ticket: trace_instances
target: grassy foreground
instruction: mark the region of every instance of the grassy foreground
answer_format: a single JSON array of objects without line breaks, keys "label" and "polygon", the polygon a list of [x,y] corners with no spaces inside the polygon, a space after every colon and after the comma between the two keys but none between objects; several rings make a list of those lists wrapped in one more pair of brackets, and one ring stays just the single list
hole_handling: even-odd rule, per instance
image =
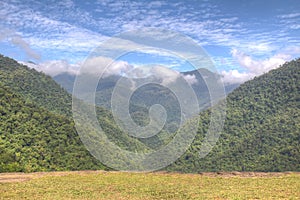
[{"label": "grassy foreground", "polygon": [[141,199],[145,200],[152,199],[299,199],[300,195],[300,173],[215,173],[193,174],[157,173],[135,173],[115,172],[93,171],[85,171],[81,172],[66,172],[32,173],[28,174],[14,173],[0,174],[0,199],[106,199]]}]

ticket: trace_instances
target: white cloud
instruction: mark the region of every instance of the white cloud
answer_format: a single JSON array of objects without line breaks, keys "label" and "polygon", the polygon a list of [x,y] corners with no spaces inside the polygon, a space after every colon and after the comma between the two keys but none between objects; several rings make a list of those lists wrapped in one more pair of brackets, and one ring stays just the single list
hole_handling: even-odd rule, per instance
[{"label": "white cloud", "polygon": [[249,50],[255,52],[253,51],[265,52],[269,52],[273,50],[274,50],[274,46],[273,48],[269,43],[264,42],[266,43],[249,43],[247,47]]},{"label": "white cloud", "polygon": [[124,61],[115,61],[108,69],[104,74],[104,76],[117,75],[123,75],[127,73],[129,71],[133,69],[133,66],[128,63]]},{"label": "white cloud", "polygon": [[43,63],[37,64],[32,63],[28,62],[18,62],[20,63],[29,67],[29,68],[33,68],[40,72],[44,72],[46,74],[51,76],[55,76],[62,73],[76,74],[78,73],[79,65],[75,64],[70,64],[66,61],[60,60],[55,60],[51,61],[48,61]]},{"label": "white cloud", "polygon": [[177,71],[172,70],[166,67],[158,66],[154,66],[156,67],[151,68],[150,73],[156,77],[156,78],[161,79],[161,84],[165,86],[171,83],[176,81],[179,76],[180,78],[180,73]]},{"label": "white cloud", "polygon": [[147,78],[149,79],[153,78],[157,80],[158,79],[162,85],[166,86],[172,83],[176,82],[176,80],[180,77],[184,78],[187,82],[187,83],[191,85],[196,83],[198,82],[195,76],[196,75],[183,75],[179,72],[175,70],[170,69],[170,67],[168,67],[157,65],[148,65],[146,66],[136,66],[133,68],[127,68],[123,71],[123,75],[129,78],[137,79],[140,78]]},{"label": "white cloud", "polygon": [[247,72],[240,73],[239,71],[235,70],[231,70],[227,71],[223,71],[221,72],[222,78],[223,83],[225,84],[229,84],[242,83],[254,77],[255,75],[252,73],[245,73]]},{"label": "white cloud", "polygon": [[254,60],[251,56],[244,54],[246,53],[241,52],[236,49],[233,49],[231,52],[233,58],[237,60],[240,66],[246,68],[248,71],[257,75],[260,75],[264,73],[270,71],[268,70],[274,69],[278,67],[284,63],[292,57],[290,55],[282,54],[277,54],[267,59],[261,60]]},{"label": "white cloud", "polygon": [[[0,2],[0,24],[18,34],[9,40],[25,50],[30,57],[38,56],[32,49],[38,49],[42,52],[57,52],[58,59],[71,59],[71,54],[78,59],[73,62],[82,59],[101,42],[107,39],[106,35],[112,35],[133,29],[151,27],[174,30],[192,37],[200,45],[215,45],[227,48],[237,48],[244,52],[250,53],[251,57],[239,52],[235,52],[237,62],[248,70],[242,73],[233,70],[223,74],[241,82],[254,76],[266,72],[289,59],[286,52],[272,56],[268,59],[254,60],[252,56],[269,56],[282,49],[282,44],[300,46],[298,35],[292,34],[299,29],[299,21],[300,13],[296,12],[278,16],[271,24],[276,29],[261,28],[262,21],[255,22],[258,26],[257,30],[253,28],[253,21],[244,21],[234,13],[222,13],[220,7],[211,2],[199,3],[199,8],[195,4],[183,3],[167,3],[163,1],[148,2],[136,1],[129,1],[113,2],[109,0],[99,0],[97,5],[87,1],[83,4],[90,4],[88,11],[79,3],[70,0],[59,3],[53,1],[45,5],[39,1],[34,0],[29,3],[20,0]],[[146,47],[135,43],[120,41],[113,43],[116,49],[127,50]],[[111,67],[112,73],[120,73],[130,67],[127,63],[117,63],[115,67]],[[66,64],[56,61],[52,66],[57,66],[60,71],[68,71]],[[55,74],[54,70],[44,65],[43,70],[50,74]],[[0,40],[9,33],[0,27]],[[167,39],[168,34],[156,36],[159,40]],[[186,77],[189,81],[193,82],[192,77]],[[43,55],[43,58],[49,59],[48,55]],[[157,51],[159,55],[166,53]]]},{"label": "white cloud", "polygon": [[[107,38],[104,33],[111,35],[137,28],[150,27],[154,27],[173,30],[190,36],[200,44],[218,45],[233,48],[237,48],[255,55],[265,55],[269,52],[280,48],[275,41],[284,41],[287,35],[280,35],[283,29],[272,31],[251,30],[251,35],[246,22],[241,22],[239,16],[231,15],[224,15],[220,13],[220,8],[211,2],[199,3],[200,9],[195,9],[194,4],[182,3],[175,3],[169,4],[163,1],[154,1],[150,3],[135,1],[123,1],[119,2],[103,1],[102,0],[95,4],[88,2],[94,9],[86,10],[78,4],[69,0],[62,3],[50,3],[46,6],[41,7],[42,3],[33,0],[30,5],[21,1],[17,1],[12,3],[8,1],[1,4],[0,14],[0,18],[21,33],[22,39],[37,48],[48,49],[67,52],[85,52],[86,54]],[[300,13],[293,13],[279,16],[279,20],[295,19],[300,16]],[[299,23],[294,23],[288,26],[292,29],[299,29]],[[174,14],[174,10],[178,11],[179,14]],[[101,13],[96,13],[97,9]],[[38,10],[41,12],[32,12]]]},{"label": "white cloud", "polygon": [[[219,15],[217,20],[199,18],[199,13],[203,16],[208,13],[212,16],[214,15],[212,11],[216,7],[209,3],[206,3],[204,8],[196,12],[189,12],[194,9],[192,5],[180,3],[169,4],[161,10],[158,10],[160,6],[167,4],[162,1],[157,1],[146,4],[142,2],[130,2],[126,3],[122,2],[107,3],[100,1],[102,12],[106,15],[99,15],[99,19],[92,16],[93,10],[89,13],[81,9],[74,8],[74,2],[69,2],[67,8],[62,10],[59,5],[53,4],[47,5],[47,12],[34,12],[25,4],[21,2],[17,4],[3,3],[3,10],[0,10],[0,17],[2,14],[5,20],[15,24],[15,28],[22,32],[24,36],[32,44],[40,48],[53,48],[63,50],[81,51],[79,50],[89,51],[88,47],[93,47],[96,40],[101,41],[106,38],[99,33],[95,33],[93,30],[99,30],[106,32],[119,33],[126,30],[148,27],[154,27],[173,30],[188,34],[198,39],[199,43],[222,44],[233,44],[235,40],[232,36],[232,33],[237,32],[240,34],[244,31],[237,22],[238,17],[220,17]],[[171,14],[174,9],[180,9],[181,15],[177,15]],[[40,4],[33,2],[30,6],[34,7]],[[93,29],[83,28],[85,27],[94,27]],[[32,31],[27,35],[27,29]],[[4,10],[10,10],[9,14]],[[70,23],[70,21],[76,21],[76,23]]]},{"label": "white cloud", "polygon": [[193,73],[192,75],[188,74],[186,74],[188,75],[183,75],[183,77],[190,85],[195,84],[198,82],[198,81]]},{"label": "white cloud", "polygon": [[300,24],[294,24],[289,27],[292,29],[300,29]]},{"label": "white cloud", "polygon": [[197,83],[197,78],[193,75],[182,75],[177,71],[171,69],[167,67],[159,66],[143,67],[130,65],[127,61],[114,61],[113,59],[106,57],[93,57],[88,59],[83,63],[74,64],[70,64],[64,60],[58,60],[48,61],[43,63],[35,64],[31,62],[24,62],[20,61],[19,63],[23,64],[38,71],[43,72],[48,75],[53,76],[63,73],[75,74],[76,75],[82,73],[105,78],[112,75],[121,75],[125,76],[129,78],[140,78],[153,77],[157,79],[161,80],[161,84],[166,86],[169,84],[174,82],[181,76],[191,85]]},{"label": "white cloud", "polygon": [[[61,5],[51,4],[47,5],[48,10],[54,10],[55,14],[53,13],[56,17],[51,16],[47,11],[43,12],[33,12],[34,6],[37,2],[32,2],[33,9],[27,6],[28,5],[21,2],[17,3],[13,3],[3,2],[1,5],[0,14],[0,18],[3,22],[1,27],[0,35],[1,33],[0,39],[3,38],[3,30],[8,29],[15,29],[15,31],[11,31],[9,41],[16,45],[20,46],[29,56],[35,58],[39,57],[37,53],[31,49],[57,50],[58,54],[62,51],[73,53],[85,51],[87,53],[97,46],[99,43],[108,38],[101,34],[69,22],[62,19],[69,18],[77,18],[76,21],[94,23],[96,23],[95,20],[87,16],[88,14],[77,11],[74,7],[73,2],[69,0],[64,2],[64,7],[70,7],[70,10],[66,9],[61,12]],[[57,19],[61,17],[62,20]]]},{"label": "white cloud", "polygon": [[36,59],[39,59],[40,57],[40,55],[30,47],[30,45],[19,35],[14,31],[10,29],[8,29],[4,27],[0,26],[0,41],[5,40],[9,41],[10,42],[16,46],[20,47],[23,51],[24,50],[28,57]]},{"label": "white cloud", "polygon": [[290,46],[284,49],[283,50],[284,53],[290,55],[297,55],[299,58],[300,50],[300,46]]},{"label": "white cloud", "polygon": [[286,19],[298,17],[300,17],[300,13],[289,13],[291,14],[280,15],[279,18]]},{"label": "white cloud", "polygon": [[[300,25],[299,22],[300,18],[300,14],[298,11],[297,13],[293,13],[282,15],[276,16],[281,20],[279,20],[281,24],[285,27],[286,30],[290,31],[294,31],[300,29]],[[296,42],[299,44],[299,41]],[[292,30],[289,30],[290,29]]]},{"label": "white cloud", "polygon": [[43,72],[48,75],[53,76],[63,73],[75,74],[76,75],[80,73],[85,73],[96,76],[100,76],[107,77],[113,75],[122,75],[127,72],[133,69],[133,66],[124,61],[115,61],[109,58],[105,57],[95,57],[87,60],[83,63],[71,64],[64,60],[57,60],[49,61],[37,64],[29,62],[24,62],[20,61],[19,63],[23,64],[38,71]]},{"label": "white cloud", "polygon": [[184,78],[187,82],[187,83],[191,85],[196,83],[198,82],[195,76],[196,75],[183,75],[178,72],[167,67],[160,66],[156,66],[152,68],[151,67],[150,73],[154,76],[162,81],[161,84],[166,86],[168,84],[176,82],[176,80],[180,77]]},{"label": "white cloud", "polygon": [[21,38],[21,36],[16,35],[11,38],[11,41],[14,45],[18,46],[25,51],[26,54],[30,57],[38,60],[39,58],[40,60],[40,55],[32,49],[28,43]]},{"label": "white cloud", "polygon": [[113,59],[106,57],[99,56],[97,57],[93,57],[86,60],[83,64],[80,70],[80,73],[85,73],[96,76],[101,77],[106,77],[112,75],[122,75],[127,72],[133,69],[133,66],[124,61],[114,61]]},{"label": "white cloud", "polygon": [[262,75],[262,74],[267,72],[273,69],[276,69],[287,61],[291,59],[291,55],[280,53],[282,54],[277,54],[267,59],[260,60],[256,60],[254,59],[250,56],[236,49],[232,49],[231,53],[234,59],[236,59],[239,65],[245,69],[246,69],[246,72],[242,72],[242,73],[237,70],[222,71],[221,74],[223,78],[222,79],[224,83],[241,83],[246,81],[256,76]]}]

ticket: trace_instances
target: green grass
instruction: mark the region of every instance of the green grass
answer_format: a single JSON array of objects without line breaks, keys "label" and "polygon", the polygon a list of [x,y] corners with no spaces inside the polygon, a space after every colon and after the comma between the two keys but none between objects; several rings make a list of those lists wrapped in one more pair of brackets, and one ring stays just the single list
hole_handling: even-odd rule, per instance
[{"label": "green grass", "polygon": [[22,182],[4,182],[0,183],[0,199],[106,199],[141,199],[145,200],[152,199],[299,199],[300,195],[300,173],[294,173],[248,177],[227,175],[215,175],[217,174],[204,175],[157,173],[136,173],[114,172],[101,172],[77,172],[59,173],[33,174],[31,180]]}]

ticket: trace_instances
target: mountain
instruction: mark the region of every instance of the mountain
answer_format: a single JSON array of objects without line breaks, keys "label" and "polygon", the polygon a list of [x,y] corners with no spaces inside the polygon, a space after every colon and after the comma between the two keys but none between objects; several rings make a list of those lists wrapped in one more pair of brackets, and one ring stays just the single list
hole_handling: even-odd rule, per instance
[{"label": "mountain", "polygon": [[[173,134],[179,127],[175,125],[180,123],[180,112],[181,112],[177,97],[171,90],[164,86],[152,83],[149,83],[136,89],[129,100],[129,112],[133,120],[138,124],[142,126],[147,125],[150,121],[148,112],[151,106],[158,103],[166,109],[167,115],[166,126],[165,124],[164,130]],[[96,89],[96,97],[95,101],[97,105],[110,110],[111,109],[112,95],[118,81],[122,79],[129,82],[133,81],[136,83],[141,83],[155,81],[160,81],[161,77],[150,76],[138,79],[136,78],[129,80],[125,76],[111,75],[100,79]],[[195,78],[191,86],[195,93],[199,102],[200,110],[204,110],[211,106],[210,101],[210,94],[207,87],[207,82],[211,82],[214,83],[220,76],[204,68],[201,69],[187,72],[182,72],[180,76],[185,77],[187,76]],[[69,92],[72,93],[76,75],[72,75],[68,73],[62,73],[52,78]],[[225,85],[225,93],[229,93],[239,85],[236,84],[229,85]],[[122,99],[126,98],[127,94],[123,95],[121,93],[117,93],[117,98]],[[180,85],[177,78],[173,84],[176,86]],[[221,93],[216,100],[224,98]]]},{"label": "mountain", "polygon": [[223,132],[222,132],[217,144],[209,154],[203,158],[199,158],[199,151],[201,147],[201,142],[209,126],[210,118],[210,109],[200,114],[200,126],[196,138],[188,151],[175,163],[167,168],[167,170],[174,171],[194,172],[211,171],[300,171],[300,86],[299,82],[300,78],[300,59],[285,64],[279,68],[247,82],[241,85],[231,93],[227,97],[226,117]]},{"label": "mountain", "polygon": [[66,73],[62,73],[57,75],[53,77],[54,80],[65,89],[67,89],[65,90],[71,94],[73,91],[73,87],[75,80],[76,76],[72,74],[65,72]]},{"label": "mountain", "polygon": [[[192,88],[194,89],[195,93],[200,101],[199,104],[202,109],[208,107],[207,105],[210,100],[208,99],[209,95],[206,83],[207,80],[215,80],[215,77],[218,77],[218,75],[204,68],[200,69],[181,73],[182,76],[190,75],[195,77],[195,83],[191,84]],[[100,80],[96,90],[97,93],[96,98],[96,103],[100,106],[102,106],[106,108],[110,108],[110,102],[112,93],[114,88],[117,83],[121,78],[125,79],[127,78],[117,75],[110,75],[110,76],[102,78]],[[70,93],[72,93],[76,75],[67,73],[62,73],[53,77],[53,79]],[[160,92],[162,91],[162,87],[156,87],[150,84],[149,87],[144,87],[142,91],[135,95],[141,97],[142,101],[137,102],[137,99],[131,101],[132,104],[139,105],[144,103],[147,98],[144,98],[142,92],[146,94],[152,94],[152,96],[159,96]],[[240,85],[237,84],[231,84],[223,86],[227,95],[229,93]],[[147,78],[143,78],[143,81],[151,80],[152,76]],[[135,79],[135,81],[139,81],[139,79]]]},{"label": "mountain", "polygon": [[71,115],[71,95],[65,92],[63,88],[54,82],[50,76],[47,76],[33,69],[29,69],[27,66],[20,64],[16,61],[7,57],[0,55],[0,80],[2,85],[9,87],[12,91],[21,95],[23,99],[32,101],[39,106],[56,113],[64,115]]},{"label": "mountain", "polygon": [[[7,171],[42,171],[65,170],[107,169],[88,152],[82,143],[75,129],[74,123],[72,119],[71,110],[72,97],[50,77],[43,74],[18,63],[12,59],[0,55],[0,143],[0,172]],[[139,141],[122,132],[113,121],[112,114],[101,108],[96,108],[98,116],[99,124],[106,130],[110,130],[107,137],[121,147],[127,150],[138,150],[142,151],[148,148]]]},{"label": "mountain", "polygon": [[5,86],[1,82],[0,87],[0,137],[0,172],[11,171],[23,171],[27,172],[34,171],[41,171],[87,169],[104,169],[100,162],[91,156],[82,144],[75,130],[72,120],[62,115],[50,112],[38,106],[32,102],[23,99],[22,96],[11,91],[9,87]]},{"label": "mountain", "polygon": [[[199,116],[199,128],[195,139],[185,154],[164,170],[196,173],[206,171],[300,171],[300,118],[299,75],[300,59],[285,64],[279,68],[245,83],[241,85],[228,95],[226,99],[226,118],[223,130],[217,144],[205,158],[199,158],[199,152],[203,140],[209,126],[211,112],[210,108],[201,112]],[[71,95],[48,76],[22,65],[7,57],[0,56],[0,172],[9,171],[44,171],[67,170],[100,169],[109,169],[92,157],[83,145],[75,129],[71,114]],[[174,130],[170,130],[170,133],[163,131],[149,140],[136,139],[121,131],[114,121],[112,113],[101,107],[96,107],[98,122],[105,131],[108,138],[122,148],[131,151],[146,151],[159,148],[172,139]],[[156,85],[151,85],[142,93],[137,92],[133,97],[136,104],[132,104],[132,114],[141,114],[135,119],[141,119],[140,123],[144,123],[148,116],[139,111],[154,102],[149,97],[158,92],[162,92],[159,100],[163,102],[168,100],[173,101],[169,98],[172,94],[164,88],[160,88]],[[110,77],[111,80],[99,85],[108,91],[112,87],[117,77]],[[169,107],[170,112],[176,112],[173,108]],[[205,88],[195,88],[205,92]],[[120,160],[126,162],[121,156]],[[166,102],[165,106],[169,106]]]}]

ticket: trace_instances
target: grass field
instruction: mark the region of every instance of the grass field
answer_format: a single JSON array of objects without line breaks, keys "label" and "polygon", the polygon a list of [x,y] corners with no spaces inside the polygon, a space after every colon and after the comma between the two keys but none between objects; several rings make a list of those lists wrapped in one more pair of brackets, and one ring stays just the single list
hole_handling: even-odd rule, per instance
[{"label": "grass field", "polygon": [[178,174],[176,173],[137,173],[115,172],[93,171],[84,171],[80,172],[66,172],[32,173],[28,174],[16,173],[8,173],[0,174],[0,199],[103,199],[107,200],[114,199],[141,199],[145,200],[152,199],[300,199],[300,173],[241,173],[237,172],[229,173]]}]

